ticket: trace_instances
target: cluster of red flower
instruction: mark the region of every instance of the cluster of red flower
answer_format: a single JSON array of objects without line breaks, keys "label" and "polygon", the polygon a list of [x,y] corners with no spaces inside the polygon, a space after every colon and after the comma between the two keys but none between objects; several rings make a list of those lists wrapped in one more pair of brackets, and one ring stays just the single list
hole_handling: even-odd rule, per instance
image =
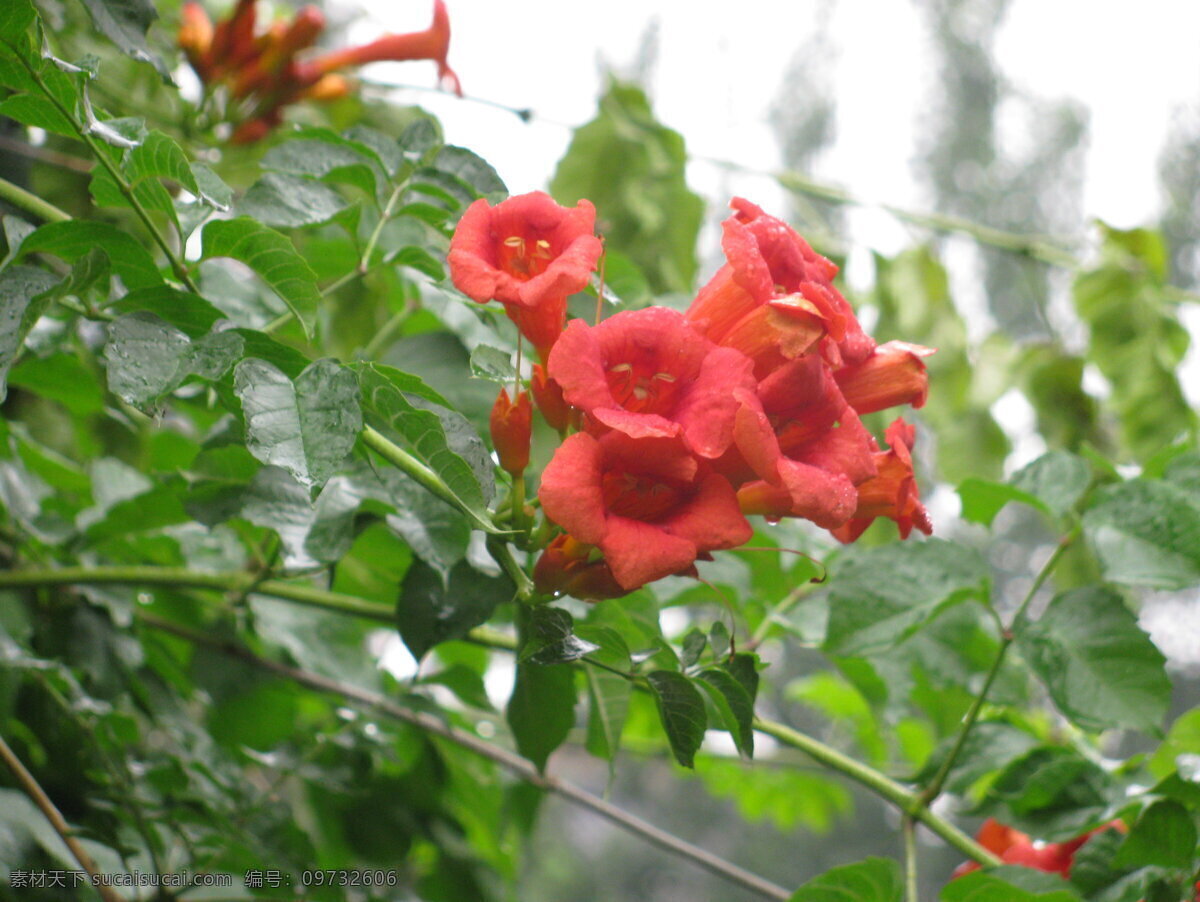
[{"label": "cluster of red flower", "polygon": [[246,114],[231,136],[231,143],[255,143],[282,122],[283,107],[302,100],[328,101],[347,95],[352,83],[339,71],[378,60],[435,60],[440,78],[448,81],[461,97],[459,79],[446,63],[450,34],[449,19],[443,0],[434,0],[434,19],[429,29],[412,33],[386,35],[370,43],[300,60],[296,55],[312,46],[324,28],[326,19],[319,8],[309,5],[299,10],[290,22],[278,21],[262,34],[256,31],[256,0],[239,0],[229,18],[214,26],[201,4],[190,0],[182,5],[178,43],[203,83],[208,87],[225,84],[233,101],[246,109]]},{"label": "cluster of red flower", "polygon": [[[917,492],[910,455],[915,429],[899,418],[885,431],[889,449],[883,452],[858,418],[862,414],[926,399],[925,347],[894,342],[876,347],[832,282],[838,267],[814,251],[790,226],[743,199],[733,200],[734,213],[723,225],[726,263],[703,288],[685,314],[661,306],[618,313],[592,326],[579,319],[565,324],[567,296],[586,287],[603,249],[594,232],[595,210],[586,199],[567,209],[538,191],[496,205],[477,200],[463,215],[451,245],[449,263],[453,284],[478,303],[497,299],[540,355],[529,386],[546,421],[566,436],[542,475],[539,496],[546,517],[565,530],[545,550],[534,571],[539,590],[592,598],[615,597],[667,575],[692,572],[697,558],[745,543],[753,533],[745,514],[805,518],[832,531],[840,541],[853,541],[879,515],[896,520],[902,536],[932,529]],[[513,402],[503,390],[492,415],[492,434],[503,467],[517,475],[528,463],[531,405],[523,390]]]}]

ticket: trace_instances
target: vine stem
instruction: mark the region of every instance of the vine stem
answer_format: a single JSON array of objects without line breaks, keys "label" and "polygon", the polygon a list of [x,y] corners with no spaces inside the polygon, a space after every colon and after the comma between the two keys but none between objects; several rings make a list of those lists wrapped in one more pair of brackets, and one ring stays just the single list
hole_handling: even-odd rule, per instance
[{"label": "vine stem", "polygon": [[92,882],[101,898],[107,902],[125,902],[124,898],[108,885],[95,862],[75,837],[74,832],[50,798],[7,743],[0,735],[0,756],[23,790],[29,796],[64,842],[79,865],[92,878]]},{"label": "vine stem", "polygon": [[69,214],[19,186],[5,179],[0,178],[0,199],[44,222],[60,222],[67,221],[72,218]]},{"label": "vine stem", "polygon": [[97,160],[110,175],[169,262],[176,276],[190,292],[200,292],[183,262],[175,253],[138,198],[133,188],[120,170],[97,144],[87,129],[82,126],[75,115],[48,88],[37,69],[29,64],[24,55],[18,52],[17,57],[43,94],[69,123]]},{"label": "vine stem", "polygon": [[918,867],[916,837],[916,823],[912,815],[904,814],[902,825],[904,852],[905,895],[906,902],[920,902],[918,892]]},{"label": "vine stem", "polygon": [[928,806],[940,795],[954,763],[964,747],[969,734],[977,720],[1018,630],[1024,620],[1029,607],[1035,596],[1056,567],[1063,555],[1079,535],[1078,526],[1060,540],[1053,552],[1039,571],[1032,584],[1013,616],[1010,626],[1001,633],[999,648],[980,691],[969,708],[952,747],[936,773],[934,778],[921,794],[920,801],[923,806]]},{"label": "vine stem", "polygon": [[607,819],[619,827],[660,848],[684,858],[718,876],[768,899],[787,900],[792,895],[786,889],[665,831],[569,782],[539,771],[530,763],[509,750],[494,745],[425,712],[407,708],[383,696],[309,672],[259,657],[241,646],[218,640],[139,611],[137,618],[147,626],[214,649],[315,690],[341,696],[453,743],[504,768],[535,787],[558,795]]},{"label": "vine stem", "polygon": [[[757,716],[753,723],[754,729],[806,754],[819,763],[857,782],[911,816],[971,859],[988,866],[1000,865],[1000,860],[948,821],[932,812],[917,794],[883,774],[810,736],[783,724]],[[236,592],[253,583],[257,575],[248,572],[212,573],[152,566],[43,569],[0,572],[0,588],[31,587],[78,584],[123,584],[157,586],[183,586]],[[394,625],[394,612],[389,608],[354,597],[282,580],[267,580],[257,584],[257,593],[344,614]],[[469,631],[467,638],[477,644],[509,652],[516,651],[516,641],[511,637],[485,626]]]}]

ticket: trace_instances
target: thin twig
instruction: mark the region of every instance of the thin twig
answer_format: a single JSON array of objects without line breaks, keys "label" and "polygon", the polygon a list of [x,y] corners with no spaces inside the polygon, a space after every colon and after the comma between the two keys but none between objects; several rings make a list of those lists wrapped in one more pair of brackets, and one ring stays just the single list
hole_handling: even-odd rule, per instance
[{"label": "thin twig", "polygon": [[0,200],[6,201],[14,207],[44,222],[57,222],[66,221],[72,218],[69,214],[19,186],[5,179],[0,178]]},{"label": "thin twig", "polygon": [[918,892],[918,869],[916,835],[916,823],[912,815],[904,814],[902,825],[904,852],[905,895],[906,902],[920,902]]},{"label": "thin twig", "polygon": [[0,735],[0,756],[21,787],[37,806],[66,845],[82,869],[92,878],[91,883],[105,902],[125,902],[124,898],[109,885],[93,859],[74,836],[74,832],[37,781],[9,746],[4,738]]},{"label": "thin twig", "polygon": [[564,780],[540,772],[529,762],[513,753],[448,724],[433,715],[407,708],[380,695],[309,672],[259,657],[241,646],[215,639],[139,611],[138,618],[148,626],[212,648],[315,690],[334,694],[374,709],[385,715],[447,740],[499,765],[533,786],[559,795],[609,820],[618,826],[651,843],[686,859],[718,876],[769,899],[786,900],[792,895],[785,889],[655,826]]}]

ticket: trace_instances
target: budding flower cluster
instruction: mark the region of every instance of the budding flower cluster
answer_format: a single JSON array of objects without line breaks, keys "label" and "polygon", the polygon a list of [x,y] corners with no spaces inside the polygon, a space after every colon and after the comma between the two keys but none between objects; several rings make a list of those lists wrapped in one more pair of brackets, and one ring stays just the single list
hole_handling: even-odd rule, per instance
[{"label": "budding flower cluster", "polygon": [[207,89],[224,86],[239,116],[230,143],[249,144],[261,139],[281,123],[285,106],[307,100],[328,102],[348,95],[353,84],[341,71],[376,61],[429,59],[437,63],[439,78],[449,83],[458,95],[463,94],[457,77],[446,61],[450,37],[449,17],[443,0],[434,0],[434,18],[429,28],[419,32],[386,35],[367,44],[306,58],[302,53],[314,45],[325,27],[324,14],[315,6],[304,6],[290,22],[278,21],[262,32],[256,26],[256,0],[239,0],[229,17],[215,25],[199,2],[189,0],[182,5],[178,44]]}]

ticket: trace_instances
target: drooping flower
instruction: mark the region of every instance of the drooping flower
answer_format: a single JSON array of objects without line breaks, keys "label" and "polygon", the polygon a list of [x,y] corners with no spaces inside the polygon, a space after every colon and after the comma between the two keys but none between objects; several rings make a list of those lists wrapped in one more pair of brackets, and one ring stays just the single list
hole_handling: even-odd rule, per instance
[{"label": "drooping flower", "polygon": [[928,377],[923,359],[936,351],[931,348],[899,341],[892,341],[875,348],[871,355],[858,364],[841,368],[833,374],[847,402],[861,415],[904,404],[919,408],[924,405],[928,390]]},{"label": "drooping flower", "polygon": [[848,303],[831,283],[838,267],[814,251],[794,229],[743,198],[733,199],[734,214],[723,223],[722,246],[728,261],[701,290],[685,315],[709,340],[741,350],[755,361],[755,374],[761,379],[777,367],[809,351],[820,340],[822,352],[834,366],[859,362],[869,354],[875,343],[863,332]]},{"label": "drooping flower", "polygon": [[878,475],[858,486],[857,503],[853,518],[843,526],[832,530],[835,537],[844,543],[855,541],[877,517],[888,517],[896,522],[902,539],[907,537],[914,527],[928,535],[932,533],[932,524],[926,511],[920,500],[912,465],[911,450],[915,441],[915,428],[899,417],[884,431],[890,449],[874,454]]},{"label": "drooping flower", "polygon": [[462,216],[452,239],[448,259],[452,281],[459,290],[481,304],[496,299],[505,305],[506,312],[545,358],[564,326],[567,296],[586,287],[603,249],[600,241],[594,234],[595,209],[589,201],[581,200],[574,208],[562,207],[543,191],[510,197],[493,208],[485,199],[476,200]]},{"label": "drooping flower", "polygon": [[735,547],[748,541],[753,531],[739,509],[733,488],[721,474],[701,471],[698,461],[679,438],[632,438],[616,430],[596,438],[584,432],[570,436],[559,448],[543,473],[539,495],[545,513],[577,542],[598,546],[617,583],[626,591],[689,568],[702,552]]},{"label": "drooping flower", "polygon": [[724,453],[733,440],[734,419],[739,406],[736,392],[755,390],[751,361],[735,349],[717,347],[694,330],[679,313],[663,306],[618,313],[593,327],[574,319],[555,345],[548,362],[548,372],[562,388],[564,398],[596,423],[636,438],[683,436],[694,454],[713,459]]},{"label": "drooping flower", "polygon": [[531,440],[532,408],[528,393],[520,390],[514,402],[510,397],[506,388],[501,388],[491,412],[489,420],[490,433],[501,467],[514,476],[521,473],[529,465]]},{"label": "drooping flower", "polygon": [[331,72],[379,61],[433,60],[437,65],[439,80],[449,82],[458,96],[463,96],[458,77],[446,62],[450,39],[450,22],[444,0],[434,0],[433,20],[429,28],[418,32],[386,35],[364,45],[337,50],[301,64],[298,70],[298,80],[313,84],[322,76]]}]

